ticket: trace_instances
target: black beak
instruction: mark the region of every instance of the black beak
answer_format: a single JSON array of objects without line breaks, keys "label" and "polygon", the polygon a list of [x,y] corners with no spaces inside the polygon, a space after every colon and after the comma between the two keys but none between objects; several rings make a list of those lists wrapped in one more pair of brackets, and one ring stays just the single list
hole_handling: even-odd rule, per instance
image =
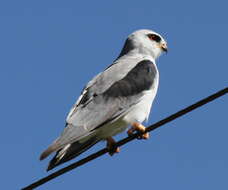
[{"label": "black beak", "polygon": [[161,48],[164,52],[168,53],[168,48],[166,43],[163,43],[161,46]]}]

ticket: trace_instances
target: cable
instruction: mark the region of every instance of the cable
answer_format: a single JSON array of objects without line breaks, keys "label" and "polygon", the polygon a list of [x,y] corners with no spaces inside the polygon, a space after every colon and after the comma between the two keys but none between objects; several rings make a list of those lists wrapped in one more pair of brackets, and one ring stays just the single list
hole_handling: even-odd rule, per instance
[{"label": "cable", "polygon": [[[167,117],[148,127],[147,126],[146,132],[149,132],[158,128],[163,125],[176,119],[210,102],[228,93],[228,88],[224,88],[224,89],[219,91],[214,94],[195,103]],[[43,184],[59,176],[63,175],[63,174],[72,170],[93,160],[103,155],[108,152],[108,148],[104,148],[97,152],[88,156],[88,157],[82,159],[70,165],[51,174],[33,183],[26,187],[22,188],[22,190],[31,190],[42,185]],[[137,138],[140,134],[141,133],[137,133],[133,135],[125,138],[121,140],[116,143],[116,146],[121,146]]]}]

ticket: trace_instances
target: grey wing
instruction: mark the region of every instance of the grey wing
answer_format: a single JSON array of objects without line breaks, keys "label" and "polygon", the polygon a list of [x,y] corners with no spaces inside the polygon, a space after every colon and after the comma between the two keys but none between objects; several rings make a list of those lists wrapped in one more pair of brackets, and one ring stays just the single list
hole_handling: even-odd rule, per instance
[{"label": "grey wing", "polygon": [[128,112],[129,108],[140,101],[140,97],[144,94],[142,92],[150,89],[153,84],[155,76],[157,72],[156,66],[151,62],[147,60],[143,60],[135,64],[134,67],[126,71],[123,75],[123,67],[119,64],[119,74],[122,70],[122,78],[118,80],[118,79],[114,77],[118,74],[115,72],[111,72],[107,75],[105,75],[105,72],[98,77],[93,83],[85,89],[83,95],[78,102],[67,118],[67,122],[69,126],[66,130],[68,140],[70,139],[68,135],[72,136],[73,139],[77,138],[77,140],[94,132],[94,129],[98,127],[119,117]]},{"label": "grey wing", "polygon": [[83,92],[81,96],[69,114],[67,118],[67,126],[61,136],[50,148],[51,152],[55,151],[59,149],[68,144],[72,143],[81,139],[94,133],[96,128],[100,127],[106,123],[116,119],[127,113],[131,106],[135,104],[139,101],[143,91],[148,90],[153,84],[154,80],[157,70],[154,64],[148,60],[145,60],[140,62],[136,62],[132,65],[128,63],[128,67],[117,63],[104,72],[100,74],[91,82],[88,85]]},{"label": "grey wing", "polygon": [[89,103],[94,101],[94,103],[98,102],[100,97],[96,97],[102,94],[105,92],[114,84],[125,77],[128,73],[131,70],[136,66],[139,61],[138,59],[134,58],[123,58],[116,61],[103,72],[99,74],[91,80],[83,90],[80,97],[79,98],[76,102],[74,106],[73,106],[66,119],[67,123],[71,123],[74,124],[77,119],[76,117],[77,113],[81,111],[83,109],[88,107],[86,106],[90,104]]}]

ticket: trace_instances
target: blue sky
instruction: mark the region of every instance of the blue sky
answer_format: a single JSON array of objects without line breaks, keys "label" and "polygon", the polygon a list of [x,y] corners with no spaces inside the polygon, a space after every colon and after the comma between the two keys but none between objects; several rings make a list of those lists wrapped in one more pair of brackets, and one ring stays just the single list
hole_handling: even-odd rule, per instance
[{"label": "blue sky", "polygon": [[[48,160],[42,162],[38,160],[40,154],[62,131],[67,113],[79,95],[83,87],[92,77],[112,63],[118,54],[126,37],[135,30],[145,28],[152,29],[162,34],[168,42],[169,53],[161,57],[157,63],[160,73],[160,86],[158,92],[148,124],[153,123],[186,106],[227,86],[228,80],[227,46],[228,42],[227,7],[227,1],[180,1],[176,0],[170,1],[128,1],[67,1],[52,0],[29,1],[1,0],[0,5],[0,74],[1,96],[0,100],[1,126],[0,140],[1,152],[1,189],[19,189],[48,174],[45,170]],[[38,188],[42,190],[51,189],[129,189],[133,190],[141,188],[161,190],[166,189],[182,190],[203,189],[211,190],[228,188],[227,174],[228,166],[227,136],[228,132],[227,123],[227,114],[228,100],[225,96],[153,132],[149,141],[134,141],[123,147],[121,153],[113,157],[106,155],[90,163],[68,173]],[[105,146],[102,142],[80,157],[80,158]],[[126,134],[116,137],[121,139]]]}]

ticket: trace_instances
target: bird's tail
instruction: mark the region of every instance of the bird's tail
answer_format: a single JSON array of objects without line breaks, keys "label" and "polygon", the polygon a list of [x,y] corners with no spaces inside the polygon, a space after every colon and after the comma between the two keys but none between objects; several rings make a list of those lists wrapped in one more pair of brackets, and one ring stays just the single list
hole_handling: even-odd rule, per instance
[{"label": "bird's tail", "polygon": [[95,137],[92,137],[85,141],[86,142],[81,143],[78,141],[75,142],[71,144],[66,145],[66,146],[59,150],[58,150],[56,154],[50,162],[48,167],[47,170],[48,171],[61,164],[74,158],[84,152],[88,149],[94,145],[100,140]]}]

